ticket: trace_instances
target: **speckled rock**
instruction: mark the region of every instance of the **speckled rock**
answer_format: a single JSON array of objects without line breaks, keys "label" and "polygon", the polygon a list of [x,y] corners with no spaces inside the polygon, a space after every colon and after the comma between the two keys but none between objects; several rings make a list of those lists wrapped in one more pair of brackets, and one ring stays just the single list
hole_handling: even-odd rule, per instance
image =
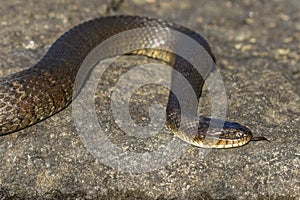
[{"label": "speckled rock", "polygon": [[[258,1],[253,0],[233,1],[202,1],[188,0],[160,1],[152,0],[112,1],[86,0],[66,1],[23,1],[14,0],[2,2],[0,6],[0,56],[1,76],[13,73],[31,66],[39,60],[55,40],[68,29],[86,20],[105,15],[122,14],[146,15],[176,22],[197,31],[207,38],[215,53],[226,90],[228,106],[227,118],[245,124],[257,134],[261,134],[268,138],[271,142],[252,142],[241,148],[225,150],[206,150],[187,146],[177,159],[164,163],[160,169],[137,174],[135,170],[125,172],[105,164],[90,153],[79,135],[73,118],[71,106],[43,122],[18,132],[0,137],[0,199],[300,199],[299,177],[300,155],[299,143],[300,125],[300,77],[299,54],[300,29],[299,14],[300,4],[298,0]],[[111,72],[106,74],[106,78],[99,83],[99,89],[95,102],[104,105],[96,112],[102,119],[104,128],[116,144],[126,150],[139,153],[160,149],[161,145],[174,139],[165,129],[154,138],[135,140],[122,132],[109,114],[110,96],[118,76],[134,65],[143,62],[133,57],[119,59],[114,65]],[[168,92],[165,88],[153,88],[145,87],[138,91],[132,101],[139,105],[141,96],[148,96],[149,102],[156,101],[165,104]],[[201,102],[201,112],[210,114],[209,96],[205,96]],[[148,112],[134,105],[132,110],[142,122],[147,124],[147,118],[138,113]],[[131,80],[133,84],[143,77],[136,77]],[[172,149],[168,154],[180,150]],[[108,90],[100,86],[110,86]]]}]

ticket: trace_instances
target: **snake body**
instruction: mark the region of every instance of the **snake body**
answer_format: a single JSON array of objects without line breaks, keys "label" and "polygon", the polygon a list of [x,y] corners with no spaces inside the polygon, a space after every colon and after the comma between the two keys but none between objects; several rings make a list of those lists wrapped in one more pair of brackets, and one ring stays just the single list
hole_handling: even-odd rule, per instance
[{"label": "snake body", "polygon": [[[42,59],[35,65],[25,70],[0,79],[0,135],[2,135],[20,130],[38,122],[56,113],[66,107],[72,100],[73,87],[76,76],[80,66],[85,58],[94,47],[109,37],[127,30],[146,27],[166,28],[180,32],[192,38],[206,50],[213,60],[216,60],[206,40],[200,35],[184,27],[157,19],[135,16],[112,16],[94,19],[79,25],[71,29],[60,37],[51,47]],[[190,113],[197,121],[196,128],[198,133],[191,133],[182,131],[180,125],[183,124],[188,129],[191,125],[190,118],[181,117],[180,105],[174,93],[170,92],[169,101],[167,107],[167,125],[175,135],[191,144],[201,147],[218,148],[226,148],[242,146],[250,141],[253,137],[251,131],[247,128],[237,123],[225,122],[222,127],[212,124],[210,118],[195,116],[195,113]],[[161,58],[172,65],[178,71],[184,75],[191,85],[199,99],[204,81],[203,78],[190,67],[175,55],[172,55],[176,62],[171,64],[168,59]],[[153,42],[152,32],[146,34],[142,44],[148,44]],[[135,53],[150,55],[141,51]],[[213,128],[208,131],[209,124]],[[129,38],[128,43],[135,38]]]}]

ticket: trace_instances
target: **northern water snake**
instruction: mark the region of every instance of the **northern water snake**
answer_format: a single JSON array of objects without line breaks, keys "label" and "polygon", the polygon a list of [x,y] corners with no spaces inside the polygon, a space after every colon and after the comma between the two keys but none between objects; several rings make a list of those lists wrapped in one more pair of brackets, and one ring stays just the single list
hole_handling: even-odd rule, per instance
[{"label": "northern water snake", "polygon": [[[215,58],[208,44],[204,38],[198,34],[184,27],[157,19],[135,16],[113,16],[111,17],[104,17],[88,21],[73,28],[61,36],[51,47],[46,54],[37,64],[30,68],[25,70],[0,79],[0,135],[2,135],[22,129],[38,122],[56,113],[66,107],[72,100],[74,82],[79,68],[83,61],[93,48],[109,37],[127,30],[147,27],[158,28],[164,28],[177,31],[190,37],[203,47],[208,53],[214,62]],[[169,100],[167,108],[167,123],[169,127],[175,135],[191,144],[202,147],[219,148],[226,148],[242,146],[252,140],[260,140],[264,137],[254,137],[249,129],[239,124],[225,121],[221,126],[217,123],[210,123],[212,119],[204,117],[196,117],[194,110],[189,113],[197,123],[196,128],[198,133],[192,133],[181,131],[180,123],[184,125],[186,130],[191,127],[190,118],[186,118],[182,114],[178,100],[173,92],[170,92]],[[178,56],[174,54],[170,54],[175,62],[171,63],[163,57],[159,58],[169,63],[187,79],[191,85],[198,99],[200,98],[202,88],[204,81],[200,74],[195,71],[188,63]],[[145,37],[141,44],[148,44],[153,43],[155,39],[152,32],[144,32]],[[142,50],[134,53],[139,54],[145,54],[151,57],[156,57]],[[129,43],[136,38],[129,38],[127,43]],[[210,133],[207,133],[210,125]],[[163,38],[165,41],[169,38]],[[114,48],[109,48],[109,51]]]}]

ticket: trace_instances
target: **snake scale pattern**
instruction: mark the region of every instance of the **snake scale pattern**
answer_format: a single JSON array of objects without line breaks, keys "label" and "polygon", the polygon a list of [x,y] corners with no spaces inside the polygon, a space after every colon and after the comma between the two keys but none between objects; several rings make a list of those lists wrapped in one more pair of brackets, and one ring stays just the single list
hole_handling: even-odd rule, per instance
[{"label": "snake scale pattern", "polygon": [[[110,17],[103,17],[88,21],[71,29],[61,36],[51,47],[42,59],[35,65],[25,70],[0,79],[0,136],[17,131],[39,122],[51,116],[64,108],[71,103],[74,83],[77,73],[83,61],[92,49],[106,39],[123,31],[146,27],[167,28],[182,33],[193,39],[207,51],[213,61],[216,60],[206,40],[200,35],[191,30],[176,24],[153,18],[134,16],[112,16]],[[251,140],[261,140],[265,138],[261,137],[254,137],[249,129],[244,126],[237,123],[229,122],[225,121],[221,127],[215,123],[211,123],[212,119],[204,117],[199,117],[195,116],[195,112],[190,113],[196,121],[196,133],[181,130],[188,130],[195,122],[191,123],[190,118],[182,117],[179,102],[174,93],[170,92],[169,100],[166,111],[166,117],[167,125],[174,134],[187,142],[200,147],[217,148],[227,148],[243,146]],[[204,79],[184,60],[173,54],[172,57],[177,61],[173,63],[166,59],[160,58],[170,64],[188,80],[198,98],[200,98]],[[144,39],[141,44],[145,44],[153,43],[153,33],[147,32]],[[141,51],[135,54],[141,54],[150,55]],[[136,38],[130,38],[127,43],[129,43]],[[181,129],[180,124],[186,127]],[[169,38],[163,38],[165,41]]]}]

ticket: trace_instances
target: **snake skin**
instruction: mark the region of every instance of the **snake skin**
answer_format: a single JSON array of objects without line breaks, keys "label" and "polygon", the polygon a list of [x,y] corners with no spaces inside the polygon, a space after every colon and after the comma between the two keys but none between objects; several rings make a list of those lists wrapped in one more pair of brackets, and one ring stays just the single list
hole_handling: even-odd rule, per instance
[{"label": "snake skin", "polygon": [[[9,133],[25,128],[53,115],[67,106],[72,100],[74,82],[78,71],[83,61],[95,46],[99,44],[106,39],[123,31],[139,28],[149,27],[166,28],[180,32],[190,37],[200,44],[208,53],[215,62],[215,58],[208,44],[204,38],[198,34],[184,27],[157,19],[135,16],[112,16],[110,17],[103,17],[86,22],[75,27],[63,34],[51,47],[45,55],[37,64],[30,68],[25,70],[0,79],[0,136]],[[181,113],[180,106],[175,94],[170,91],[169,101],[167,107],[167,125],[174,134],[187,142],[200,147],[219,148],[226,148],[242,146],[250,141],[252,137],[251,131],[247,128],[237,123],[225,122],[220,126],[209,118],[196,116],[196,111],[191,110],[188,117]],[[163,58],[159,58],[169,63],[188,80],[199,99],[204,81],[202,77],[183,59],[173,54],[172,56],[176,61],[173,63]],[[144,39],[140,44],[147,44],[153,42],[153,33],[146,31]],[[197,133],[191,133],[183,130],[189,130],[190,126],[194,126],[196,120],[196,125]],[[135,54],[141,54],[150,55],[141,51]],[[136,38],[129,38],[128,43],[133,40]],[[190,120],[194,120],[193,124]]]}]

